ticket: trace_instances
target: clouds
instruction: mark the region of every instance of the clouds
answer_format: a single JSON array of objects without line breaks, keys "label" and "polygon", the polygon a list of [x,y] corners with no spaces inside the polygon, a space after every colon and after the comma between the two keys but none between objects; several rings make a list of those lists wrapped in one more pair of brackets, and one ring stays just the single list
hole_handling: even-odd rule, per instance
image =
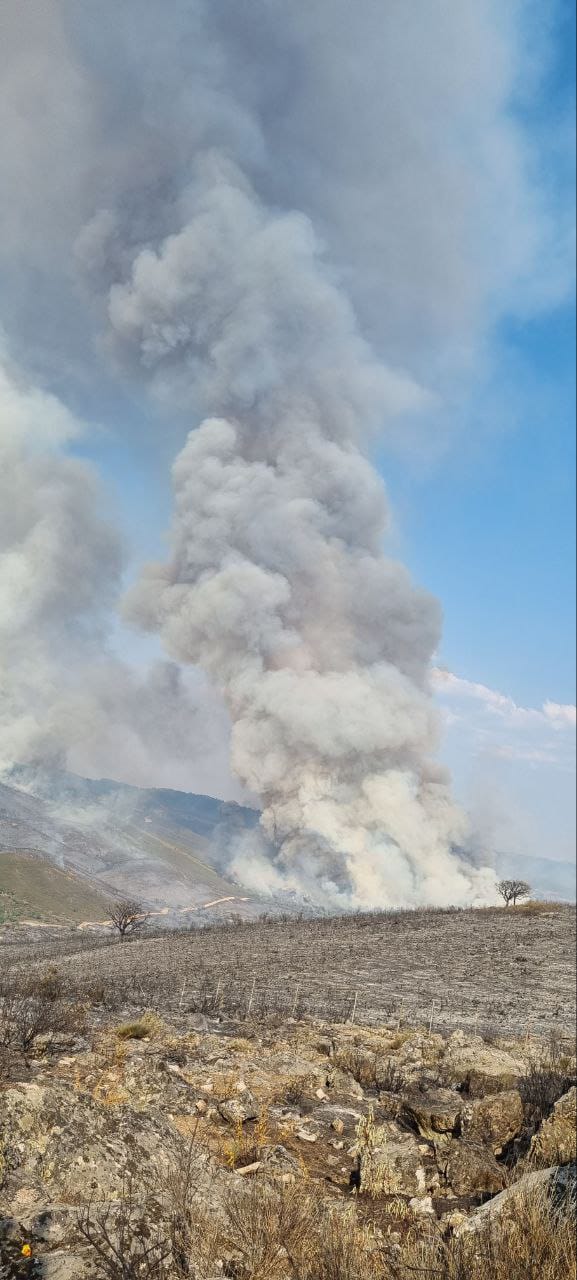
[{"label": "clouds", "polygon": [[433,685],[451,725],[460,725],[472,740],[476,751],[506,760],[518,760],[534,766],[542,765],[567,770],[574,769],[576,710],[575,705],[563,705],[548,700],[539,708],[518,706],[512,698],[482,684],[470,681],[442,668],[434,668],[432,675]]}]

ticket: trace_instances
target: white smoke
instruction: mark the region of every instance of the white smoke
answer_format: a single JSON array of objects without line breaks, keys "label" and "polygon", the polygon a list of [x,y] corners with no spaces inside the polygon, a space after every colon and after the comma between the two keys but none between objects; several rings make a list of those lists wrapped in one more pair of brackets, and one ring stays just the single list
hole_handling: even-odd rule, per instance
[{"label": "white smoke", "polygon": [[[357,450],[376,422],[411,406],[422,395],[415,385],[379,365],[358,333],[350,307],[323,267],[311,228],[303,217],[269,214],[238,172],[212,155],[202,158],[187,197],[190,220],[154,252],[147,248],[136,256],[129,281],[110,290],[109,323],[123,353],[139,360],[162,395],[209,407],[228,417],[209,418],[192,432],[174,467],[176,509],[172,559],[166,567],[150,568],[130,597],[130,617],[159,632],[173,656],[206,669],[223,695],[232,719],[232,763],[242,782],[263,800],[262,828],[270,841],[278,885],[306,889],[327,900],[360,906],[418,901],[468,900],[483,888],[483,877],[465,867],[451,849],[464,833],[463,819],[451,803],[445,779],[429,761],[437,730],[428,691],[428,667],[440,633],[437,603],[413,586],[405,569],[381,553],[387,515],[382,483]],[[249,851],[237,859],[236,868],[247,882],[262,879]]]},{"label": "white smoke", "polygon": [[86,463],[63,451],[82,434],[83,427],[56,397],[30,386],[4,355],[0,370],[0,773],[17,762],[66,767],[89,776],[113,775],[136,785],[170,785],[190,789],[192,769],[196,785],[222,783],[224,762],[219,741],[215,743],[214,702],[198,687],[193,691],[174,664],[159,661],[140,673],[113,656],[109,646],[110,615],[121,588],[122,545],[105,509],[97,477]]},{"label": "white smoke", "polygon": [[[240,780],[263,799],[263,844],[238,853],[238,873],[344,904],[465,901],[484,894],[489,880],[454,854],[466,826],[432,757],[437,740],[427,676],[439,634],[439,609],[384,552],[388,514],[382,484],[365,457],[377,435],[399,442],[418,417],[435,423],[449,417],[477,367],[492,319],[548,305],[563,295],[566,266],[555,202],[532,179],[532,158],[510,108],[532,1],[407,5],[404,0],[317,0],[313,6],[279,0],[174,0],[79,6],[72,0],[6,0],[0,51],[0,160],[7,192],[0,208],[0,264],[13,350],[44,379],[96,399],[105,352],[126,386],[134,377],[151,395],[154,436],[187,439],[174,465],[175,514],[169,563],[148,569],[130,596],[130,617],[160,634],[173,657],[207,670],[232,716],[232,761]],[[4,653],[16,670],[4,717],[6,750],[15,751],[14,730],[29,744],[61,741],[81,759],[93,724],[99,760],[118,715],[122,750],[136,765],[158,722],[163,742],[184,703],[171,668],[145,713],[139,678],[105,661],[93,666],[120,579],[119,545],[98,510],[93,479],[82,464],[61,454],[22,459],[11,451],[11,467],[40,498],[18,523],[17,482],[7,498],[4,593],[15,621],[5,627]],[[51,397],[42,401],[62,451],[71,435],[70,416]],[[29,589],[36,599],[29,617],[18,604]],[[198,717],[191,718],[189,741],[198,740]]]}]

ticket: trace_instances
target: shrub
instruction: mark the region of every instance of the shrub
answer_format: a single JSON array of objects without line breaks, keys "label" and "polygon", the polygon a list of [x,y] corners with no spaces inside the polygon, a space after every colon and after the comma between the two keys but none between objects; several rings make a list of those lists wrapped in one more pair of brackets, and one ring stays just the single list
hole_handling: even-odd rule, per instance
[{"label": "shrub", "polygon": [[37,1036],[48,1033],[55,1034],[77,1030],[85,1010],[76,1003],[62,997],[48,981],[47,987],[42,978],[20,982],[7,981],[0,985],[0,1047],[4,1052],[17,1051],[28,1055]]},{"label": "shrub", "polygon": [[133,1039],[141,1040],[147,1038],[152,1038],[160,1033],[164,1025],[161,1019],[153,1011],[147,1011],[137,1020],[118,1025],[115,1030],[116,1036],[122,1040]]},{"label": "shrub", "polygon": [[267,1111],[262,1111],[257,1118],[253,1127],[249,1130],[245,1129],[242,1120],[237,1121],[234,1129],[233,1136],[225,1143],[224,1152],[227,1165],[232,1169],[242,1168],[260,1161],[269,1142],[269,1123]]}]

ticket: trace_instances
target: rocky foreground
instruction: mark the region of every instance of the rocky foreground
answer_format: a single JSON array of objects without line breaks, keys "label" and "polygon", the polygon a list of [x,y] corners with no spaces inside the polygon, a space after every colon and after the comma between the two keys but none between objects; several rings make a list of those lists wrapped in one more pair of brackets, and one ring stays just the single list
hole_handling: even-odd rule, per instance
[{"label": "rocky foreground", "polygon": [[[428,1034],[426,1028],[369,1028],[287,1020],[229,1022],[199,1015],[118,1012],[67,1006],[58,990],[52,993],[56,1028],[26,1038],[6,1029],[19,1010],[4,997],[4,1050],[0,1064],[0,1277],[41,1276],[54,1280],[86,1280],[93,1277],[234,1277],[241,1280],[328,1276],[329,1272],[299,1270],[285,1238],[274,1256],[257,1265],[242,1236],[251,1217],[267,1211],[271,1238],[270,1214],[310,1214],[329,1225],[341,1220],[371,1246],[354,1276],[406,1276],[402,1253],[408,1238],[414,1251],[434,1232],[438,1248],[478,1226],[488,1216],[506,1216],[521,1188],[538,1187],[561,1214],[575,1183],[575,1058],[556,1042],[487,1042],[471,1033]],[[187,1199],[187,1250],[176,1206]],[[353,1271],[332,1269],[329,1280],[352,1280]]]}]

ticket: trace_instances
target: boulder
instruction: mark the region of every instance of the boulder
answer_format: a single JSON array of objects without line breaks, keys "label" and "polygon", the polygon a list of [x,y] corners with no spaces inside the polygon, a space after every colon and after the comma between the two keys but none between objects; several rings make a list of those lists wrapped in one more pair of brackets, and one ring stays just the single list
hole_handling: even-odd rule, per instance
[{"label": "boulder", "polygon": [[420,1135],[431,1141],[436,1133],[454,1133],[457,1129],[461,1110],[462,1100],[457,1092],[447,1089],[439,1088],[423,1094],[415,1093],[404,1099],[402,1107],[402,1117],[415,1127]]},{"label": "boulder", "polygon": [[577,1090],[573,1086],[555,1105],[551,1114],[542,1123],[531,1144],[531,1154],[542,1164],[550,1165],[573,1161],[577,1158],[576,1143],[577,1117]]},{"label": "boulder", "polygon": [[550,1196],[553,1206],[560,1212],[574,1213],[576,1180],[575,1164],[562,1167],[555,1166],[544,1170],[535,1170],[526,1174],[516,1183],[506,1188],[469,1216],[458,1227],[455,1236],[478,1231],[508,1215],[515,1217],[520,1198],[527,1195],[539,1195],[545,1193]]},{"label": "boulder", "polygon": [[[170,1170],[180,1166],[187,1148],[169,1117],[125,1106],[99,1102],[88,1093],[79,1093],[66,1084],[53,1082],[42,1085],[26,1082],[3,1089],[0,1110],[0,1148],[3,1158],[3,1180],[0,1187],[0,1213],[4,1210],[37,1214],[56,1206],[115,1200],[122,1196],[128,1180],[145,1180],[163,1186]],[[211,1160],[199,1148],[195,1155],[195,1176],[206,1194],[213,1200],[217,1189]]]},{"label": "boulder", "polygon": [[517,1088],[525,1072],[525,1063],[505,1051],[486,1044],[479,1035],[466,1037],[463,1032],[456,1032],[450,1037],[440,1068],[445,1084],[456,1084],[467,1091],[471,1096],[482,1097],[488,1094],[495,1094]]},{"label": "boulder", "polygon": [[500,1167],[491,1151],[484,1144],[452,1139],[443,1152],[438,1153],[438,1165],[448,1184],[457,1196],[474,1196],[487,1193],[495,1194],[503,1189],[506,1183],[505,1171]]},{"label": "boulder", "polygon": [[496,1155],[501,1154],[503,1148],[519,1134],[523,1125],[523,1104],[520,1094],[516,1089],[497,1094],[489,1094],[484,1097],[463,1103],[461,1114],[461,1129],[464,1137],[470,1141],[485,1143]]}]

